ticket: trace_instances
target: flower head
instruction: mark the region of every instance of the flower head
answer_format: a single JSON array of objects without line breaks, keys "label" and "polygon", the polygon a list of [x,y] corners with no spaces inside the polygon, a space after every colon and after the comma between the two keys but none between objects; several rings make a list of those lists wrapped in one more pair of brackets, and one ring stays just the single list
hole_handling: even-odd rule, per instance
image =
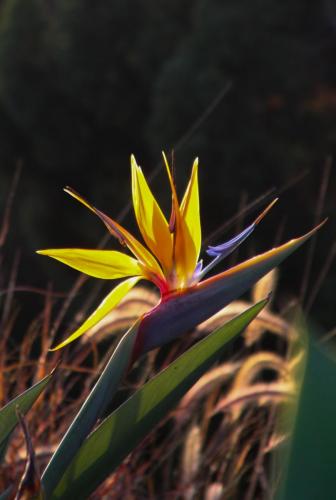
[{"label": "flower head", "polygon": [[[205,268],[199,259],[201,247],[201,230],[198,182],[198,158],[194,161],[190,179],[181,202],[179,202],[172,173],[164,152],[163,154],[172,196],[172,205],[169,221],[164,215],[134,157],[131,157],[132,185],[132,193],[135,216],[146,247],[117,222],[96,208],[68,186],[65,191],[83,204],[99,217],[113,236],[117,238],[123,247],[127,247],[132,255],[114,250],[62,249],[39,250],[39,254],[47,255],[62,262],[75,269],[93,277],[105,279],[115,279],[126,278],[109,293],[98,307],[76,331],[54,349],[63,347],[80,336],[97,323],[114,308],[135,284],[141,279],[149,280],[159,288],[162,298],[159,306],[145,316],[138,344],[147,350],[181,334],[185,330],[194,326],[244,291],[307,239],[311,233],[247,261],[200,283],[204,277],[216,264],[233,251],[252,233],[256,226],[277,200],[275,200],[261,213],[257,219],[239,234],[224,244],[208,247],[207,254],[214,258]],[[152,321],[156,332],[163,318],[168,313],[171,323],[165,339],[163,332],[158,332],[154,340],[151,332],[144,341],[146,325]]]}]

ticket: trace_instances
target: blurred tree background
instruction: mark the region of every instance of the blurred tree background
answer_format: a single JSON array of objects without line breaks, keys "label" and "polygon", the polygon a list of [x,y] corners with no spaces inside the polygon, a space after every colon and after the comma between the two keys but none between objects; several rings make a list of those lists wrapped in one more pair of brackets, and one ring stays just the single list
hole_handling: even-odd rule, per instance
[{"label": "blurred tree background", "polygon": [[[19,247],[22,259],[20,270],[21,282],[43,285],[52,278],[57,289],[66,289],[76,273],[33,254],[36,248],[71,246],[94,247],[105,232],[99,221],[63,194],[61,188],[68,183],[114,217],[123,210],[130,197],[129,154],[133,153],[149,175],[160,161],[162,148],[168,153],[177,145],[175,157],[179,188],[183,187],[194,157],[200,156],[200,181],[204,237],[209,235],[242,207],[272,188],[281,195],[280,203],[242,250],[246,255],[269,248],[279,238],[284,240],[303,233],[313,225],[326,158],[334,155],[336,134],[336,77],[335,60],[336,38],[336,9],[333,0],[282,0],[131,0],[2,0],[0,4],[0,126],[1,204],[3,208],[15,168],[20,161],[23,167],[13,217],[6,266],[11,266],[13,250]],[[331,178],[323,215],[331,216],[328,225],[319,236],[310,284],[316,280],[335,239],[335,174]],[[297,253],[282,267],[281,280],[289,295],[299,294],[307,253],[307,248]],[[333,297],[336,269],[332,266],[313,310],[321,323],[331,327],[334,311]],[[153,181],[154,190],[169,206],[168,186],[163,171]],[[234,234],[233,224],[215,240]],[[132,212],[123,221],[132,228]]]}]

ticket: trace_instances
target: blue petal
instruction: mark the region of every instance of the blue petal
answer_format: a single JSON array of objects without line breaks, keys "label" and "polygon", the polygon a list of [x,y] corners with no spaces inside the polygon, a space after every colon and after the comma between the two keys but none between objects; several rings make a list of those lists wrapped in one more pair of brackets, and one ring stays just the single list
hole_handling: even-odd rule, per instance
[{"label": "blue petal", "polygon": [[233,252],[253,231],[259,223],[265,216],[277,201],[278,199],[276,198],[269,204],[259,216],[255,219],[253,223],[246,228],[240,233],[228,241],[220,245],[216,246],[209,246],[207,250],[207,254],[215,258],[199,273],[199,279],[201,279],[223,259]]},{"label": "blue petal", "polygon": [[200,260],[197,264],[193,274],[193,280],[198,280],[198,279],[201,274],[203,266],[203,260]]},{"label": "blue petal", "polygon": [[220,245],[216,246],[209,246],[206,252],[209,255],[215,257],[220,256],[221,258],[225,258],[235,250],[253,231],[256,226],[255,222],[245,229],[240,233],[228,241]]}]

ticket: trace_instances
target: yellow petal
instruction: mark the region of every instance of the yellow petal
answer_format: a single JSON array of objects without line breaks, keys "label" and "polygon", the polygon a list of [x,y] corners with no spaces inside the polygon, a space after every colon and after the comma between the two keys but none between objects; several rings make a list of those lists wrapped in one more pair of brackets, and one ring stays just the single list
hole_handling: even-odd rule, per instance
[{"label": "yellow petal", "polygon": [[51,257],[81,272],[93,277],[105,279],[113,279],[122,278],[130,276],[137,276],[143,274],[142,269],[138,262],[133,258],[118,251],[102,250],[73,249],[50,249],[37,251],[37,253]]},{"label": "yellow petal", "polygon": [[184,219],[194,243],[196,252],[196,258],[195,267],[199,257],[201,246],[201,232],[200,211],[199,200],[198,177],[198,158],[196,158],[193,165],[191,177],[181,204],[180,208],[183,219]]},{"label": "yellow petal", "polygon": [[167,159],[164,153],[162,153],[166,167],[172,192],[172,207],[175,218],[174,231],[173,256],[176,274],[178,288],[183,288],[187,286],[193,275],[197,262],[198,254],[195,244],[185,220],[181,213],[179,205],[175,186]]},{"label": "yellow petal", "polygon": [[172,193],[173,208],[175,209],[179,207],[178,202],[178,198],[177,196],[175,184],[172,176],[170,167],[166,156],[164,152],[162,150],[162,154],[166,168],[171,189]]},{"label": "yellow petal", "polygon": [[155,281],[155,277],[157,277],[159,281],[164,281],[165,279],[161,269],[157,261],[145,247],[123,227],[105,214],[93,206],[85,199],[71,188],[67,187],[63,190],[76,199],[88,208],[94,213],[103,221],[109,232],[119,240],[121,244],[126,245],[135,256],[146,269],[148,271],[147,275],[148,279]]},{"label": "yellow petal", "polygon": [[79,337],[96,324],[104,318],[113,308],[117,306],[122,299],[128,292],[142,277],[133,277],[126,280],[121,283],[108,294],[98,307],[77,330],[72,334],[64,341],[59,344],[54,348],[49,350],[54,351],[64,347]]},{"label": "yellow petal", "polygon": [[137,164],[134,156],[131,157],[132,177],[132,187],[133,203],[136,217],[140,231],[147,245],[161,263],[167,275],[172,267],[172,236],[170,232],[168,223],[152,193],[143,174],[141,169]]}]

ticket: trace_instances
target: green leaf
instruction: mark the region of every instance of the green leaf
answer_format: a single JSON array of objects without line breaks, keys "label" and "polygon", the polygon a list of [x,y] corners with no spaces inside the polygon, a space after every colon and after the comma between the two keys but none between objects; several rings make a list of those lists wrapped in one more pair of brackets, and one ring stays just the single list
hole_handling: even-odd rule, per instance
[{"label": "green leaf", "polygon": [[137,335],[140,320],[138,320],[126,333],[119,342],[104,370],[70,426],[46,468],[42,477],[42,482],[47,499],[58,483],[80,447],[113,397],[118,388],[120,382],[130,363],[133,350],[133,346]]},{"label": "green leaf", "polygon": [[84,499],[111,473],[134,448],[177,403],[180,399],[220,356],[226,343],[245,328],[254,318],[266,304],[267,300],[260,302],[209,335],[196,344],[165,369],[147,383],[109,416],[86,440],[51,497],[63,500],[77,498]]},{"label": "green leaf", "polygon": [[274,453],[272,459],[271,481],[276,485],[281,485],[277,492],[276,499],[278,500],[283,488],[284,483],[288,470],[288,463],[291,451],[291,438],[296,422],[300,397],[302,389],[305,374],[309,344],[309,338],[307,326],[302,311],[297,305],[287,311],[285,318],[288,325],[288,338],[291,339],[289,345],[289,350],[287,354],[287,363],[288,377],[295,388],[295,397],[289,399],[278,411],[276,422],[275,434],[281,436],[289,436],[289,438],[283,440]]},{"label": "green leaf", "polygon": [[325,351],[314,342],[310,343],[306,369],[293,436],[291,442],[291,450],[288,467],[287,478],[276,499],[289,500],[305,499],[303,500],[328,499],[335,498],[336,484],[336,464],[335,460],[336,440],[335,424],[336,420],[336,362],[331,357],[330,349]]},{"label": "green leaf", "polygon": [[19,407],[22,414],[26,414],[36,400],[49,383],[53,375],[54,371],[33,386],[11,401],[0,410],[0,450],[4,447],[7,439],[16,426],[18,422],[16,411],[16,407]]},{"label": "green leaf", "polygon": [[0,464],[2,463],[5,457],[10,440],[11,436],[11,433],[10,433],[5,440],[1,443],[0,448]]}]

